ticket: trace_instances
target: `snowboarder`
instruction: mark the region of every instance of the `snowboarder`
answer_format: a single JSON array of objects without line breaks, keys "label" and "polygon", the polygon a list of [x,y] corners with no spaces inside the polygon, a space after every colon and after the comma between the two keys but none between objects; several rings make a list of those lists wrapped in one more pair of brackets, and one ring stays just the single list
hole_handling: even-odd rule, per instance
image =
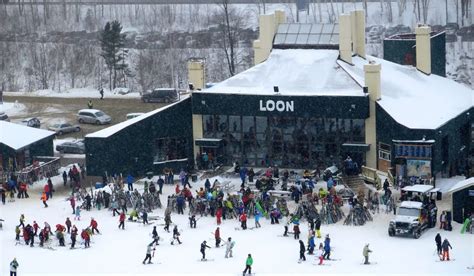
[{"label": "snowboarder", "polygon": [[247,216],[245,212],[244,211],[240,217],[241,225],[241,226],[243,230],[246,230],[247,228]]},{"label": "snowboarder", "polygon": [[220,229],[218,226],[217,229],[216,229],[214,234],[216,243],[216,247],[217,249],[220,245],[221,240],[220,235]]},{"label": "snowboarder", "polygon": [[17,274],[17,269],[19,265],[15,257],[10,264],[10,276],[16,276]]},{"label": "snowboarder", "polygon": [[329,260],[330,258],[330,250],[331,252],[330,241],[329,234],[327,234],[325,239],[324,242],[324,250],[325,252],[323,256],[325,260],[326,259]]},{"label": "snowboarder", "polygon": [[206,260],[205,253],[206,248],[210,248],[212,247],[208,246],[206,241],[203,241],[203,243],[201,243],[200,251],[202,255],[202,257],[201,261],[205,261]]},{"label": "snowboarder", "polygon": [[156,226],[153,227],[152,236],[153,240],[152,244],[154,243],[156,245],[160,245],[158,244],[159,238],[159,236],[156,229]]},{"label": "snowboarder", "polygon": [[251,255],[252,254],[248,254],[248,256],[246,260],[246,266],[244,272],[243,270],[243,275],[245,276],[245,275],[247,272],[247,270],[250,275],[251,273],[251,267],[253,263],[253,259]]},{"label": "snowboarder", "polygon": [[442,259],[440,260],[445,261],[447,259],[448,262],[450,260],[449,253],[449,249],[453,249],[452,248],[448,240],[445,238],[442,244],[442,248],[443,252]]},{"label": "snowboarder", "polygon": [[369,249],[369,244],[366,244],[363,249],[363,255],[365,259],[364,263],[365,265],[370,264],[369,259],[369,253],[373,252]]},{"label": "snowboarder", "polygon": [[151,255],[153,250],[154,252],[155,250],[155,248],[152,248],[152,243],[149,243],[147,247],[146,256],[142,263],[145,264],[148,259],[148,264],[149,264],[153,263],[151,261],[152,255]]},{"label": "snowboarder", "polygon": [[299,252],[299,262],[304,261],[306,261],[305,254],[304,255],[305,251],[305,246],[303,241],[301,240],[299,240],[300,251]]},{"label": "snowboarder", "polygon": [[124,212],[121,212],[120,216],[119,217],[119,224],[118,228],[120,229],[121,226],[123,231],[124,230],[124,226],[125,218],[126,217]]},{"label": "snowboarder", "polygon": [[227,242],[226,245],[226,249],[225,258],[231,257],[230,258],[234,257],[232,255],[232,252],[233,254],[232,250],[235,245],[235,241],[232,241],[231,237],[229,237]]},{"label": "snowboarder", "polygon": [[98,227],[98,223],[96,222],[94,218],[91,218],[91,222],[90,225],[92,232],[92,234],[94,234],[94,230],[95,232],[96,230],[99,235],[100,233],[97,227]]},{"label": "snowboarder", "polygon": [[177,225],[175,225],[173,229],[173,240],[171,241],[171,245],[175,244],[174,243],[174,240],[177,240],[180,245],[182,243],[179,238],[180,234],[178,230]]},{"label": "snowboarder", "polygon": [[442,254],[442,239],[439,233],[438,232],[435,238],[436,245],[437,249],[437,253],[440,257]]},{"label": "snowboarder", "polygon": [[191,215],[193,216],[189,217],[190,223],[190,227],[192,228],[196,228],[196,221],[197,223],[195,215]]}]

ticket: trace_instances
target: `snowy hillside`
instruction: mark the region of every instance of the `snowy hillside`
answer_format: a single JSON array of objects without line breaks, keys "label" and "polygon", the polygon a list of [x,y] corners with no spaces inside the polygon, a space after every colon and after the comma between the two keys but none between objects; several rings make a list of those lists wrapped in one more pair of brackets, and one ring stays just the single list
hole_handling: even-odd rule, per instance
[{"label": "snowy hillside", "polygon": [[[382,212],[374,216],[374,221],[359,227],[342,225],[342,221],[334,225],[322,225],[321,230],[323,239],[326,234],[330,234],[332,250],[331,257],[336,261],[325,261],[326,266],[315,266],[316,261],[314,256],[306,255],[308,261],[298,264],[299,242],[291,237],[280,237],[283,232],[283,225],[271,225],[269,220],[261,219],[262,228],[244,231],[234,229],[240,225],[237,220],[224,220],[220,227],[223,240],[230,236],[236,243],[233,258],[224,258],[225,248],[214,248],[214,239],[212,233],[216,228],[215,218],[205,217],[198,220],[196,229],[190,229],[187,215],[172,214],[171,218],[181,231],[182,245],[170,245],[171,234],[163,231],[163,219],[146,226],[141,224],[125,221],[125,230],[118,229],[118,217],[113,217],[110,211],[93,209],[89,212],[82,209],[80,221],[74,221],[69,203],[66,199],[67,191],[62,186],[60,176],[53,179],[56,191],[54,198],[48,201],[49,208],[43,208],[39,192],[45,183],[37,184],[29,190],[30,199],[19,199],[0,208],[0,217],[5,219],[3,228],[0,232],[2,250],[0,250],[0,273],[5,276],[8,272],[8,264],[15,256],[20,264],[19,275],[70,275],[129,274],[145,273],[151,275],[184,273],[203,274],[241,275],[247,254],[251,253],[254,260],[253,271],[260,275],[291,274],[290,275],[311,273],[317,275],[330,273],[343,274],[349,273],[363,275],[402,274],[425,275],[472,275],[472,271],[467,269],[473,265],[474,235],[459,233],[460,225],[454,222],[452,232],[440,231],[441,237],[449,239],[453,249],[450,253],[454,261],[441,263],[436,255],[434,237],[439,230],[430,228],[418,240],[408,237],[389,237],[387,233],[388,222],[394,215]],[[90,249],[71,250],[67,247],[58,247],[57,239],[53,238],[52,246],[55,250],[42,249],[37,244],[32,248],[23,244],[15,246],[14,231],[20,214],[25,214],[26,222],[31,224],[35,219],[41,228],[46,220],[52,227],[59,223],[64,224],[66,217],[70,217],[79,230],[88,226],[92,217],[97,221],[101,235],[93,235]],[[151,234],[153,226],[157,226],[158,233],[162,239],[156,249],[152,265],[143,265],[147,244],[152,241]],[[199,244],[206,239],[211,248],[206,253],[207,257],[215,261],[200,262]],[[370,261],[377,264],[363,266],[362,247],[368,242],[372,251]],[[174,191],[174,187],[165,184],[164,194],[161,198],[162,203],[166,204],[166,196]],[[307,245],[307,224],[302,222],[301,231],[301,239]],[[447,196],[439,207],[440,211],[448,208]],[[204,185],[202,180],[193,184],[193,191]],[[163,216],[164,209],[157,209],[151,215]],[[239,179],[223,179],[231,180],[233,184],[239,185]],[[248,222],[249,228],[254,226],[253,217]],[[78,247],[84,248],[80,243],[82,238],[78,237]],[[68,235],[65,243],[70,244]],[[347,215],[347,205],[343,209]],[[143,187],[135,185],[140,191]],[[317,244],[323,241],[318,239]]]}]

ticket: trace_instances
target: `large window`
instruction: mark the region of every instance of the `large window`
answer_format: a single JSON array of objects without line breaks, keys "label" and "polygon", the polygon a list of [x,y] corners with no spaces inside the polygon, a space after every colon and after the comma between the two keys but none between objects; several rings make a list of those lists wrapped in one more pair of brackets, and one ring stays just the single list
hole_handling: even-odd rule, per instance
[{"label": "large window", "polygon": [[249,166],[267,166],[276,164],[280,166],[301,167],[328,166],[341,162],[341,154],[345,154],[342,149],[342,143],[365,142],[365,121],[361,119],[286,117],[273,116],[267,117],[257,116],[203,115],[203,122],[204,138],[221,138],[225,140],[225,151],[229,158],[229,164],[236,161]]},{"label": "large window", "polygon": [[160,162],[170,160],[183,159],[187,157],[186,152],[186,138],[178,137],[167,137],[169,138],[155,139],[155,147],[154,162]]}]

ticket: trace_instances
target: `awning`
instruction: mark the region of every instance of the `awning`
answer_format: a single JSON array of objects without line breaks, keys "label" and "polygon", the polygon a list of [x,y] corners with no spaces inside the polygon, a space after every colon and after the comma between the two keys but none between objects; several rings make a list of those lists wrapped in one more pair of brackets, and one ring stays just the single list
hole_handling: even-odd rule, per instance
[{"label": "awning", "polygon": [[195,145],[197,146],[211,148],[217,148],[221,146],[222,142],[223,139],[211,138],[197,138],[199,139],[195,139]]},{"label": "awning", "polygon": [[370,144],[358,143],[343,143],[342,146],[344,149],[345,150],[352,152],[365,152],[369,151],[370,147]]}]

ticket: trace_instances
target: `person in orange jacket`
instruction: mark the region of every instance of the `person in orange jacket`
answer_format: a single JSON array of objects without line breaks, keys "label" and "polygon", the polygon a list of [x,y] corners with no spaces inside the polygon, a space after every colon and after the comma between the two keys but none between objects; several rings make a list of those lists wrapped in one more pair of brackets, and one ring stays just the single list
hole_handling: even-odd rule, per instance
[{"label": "person in orange jacket", "polygon": [[46,202],[48,198],[47,197],[46,192],[43,191],[42,193],[41,200],[42,200],[45,207],[45,208],[48,207],[48,206]]}]

